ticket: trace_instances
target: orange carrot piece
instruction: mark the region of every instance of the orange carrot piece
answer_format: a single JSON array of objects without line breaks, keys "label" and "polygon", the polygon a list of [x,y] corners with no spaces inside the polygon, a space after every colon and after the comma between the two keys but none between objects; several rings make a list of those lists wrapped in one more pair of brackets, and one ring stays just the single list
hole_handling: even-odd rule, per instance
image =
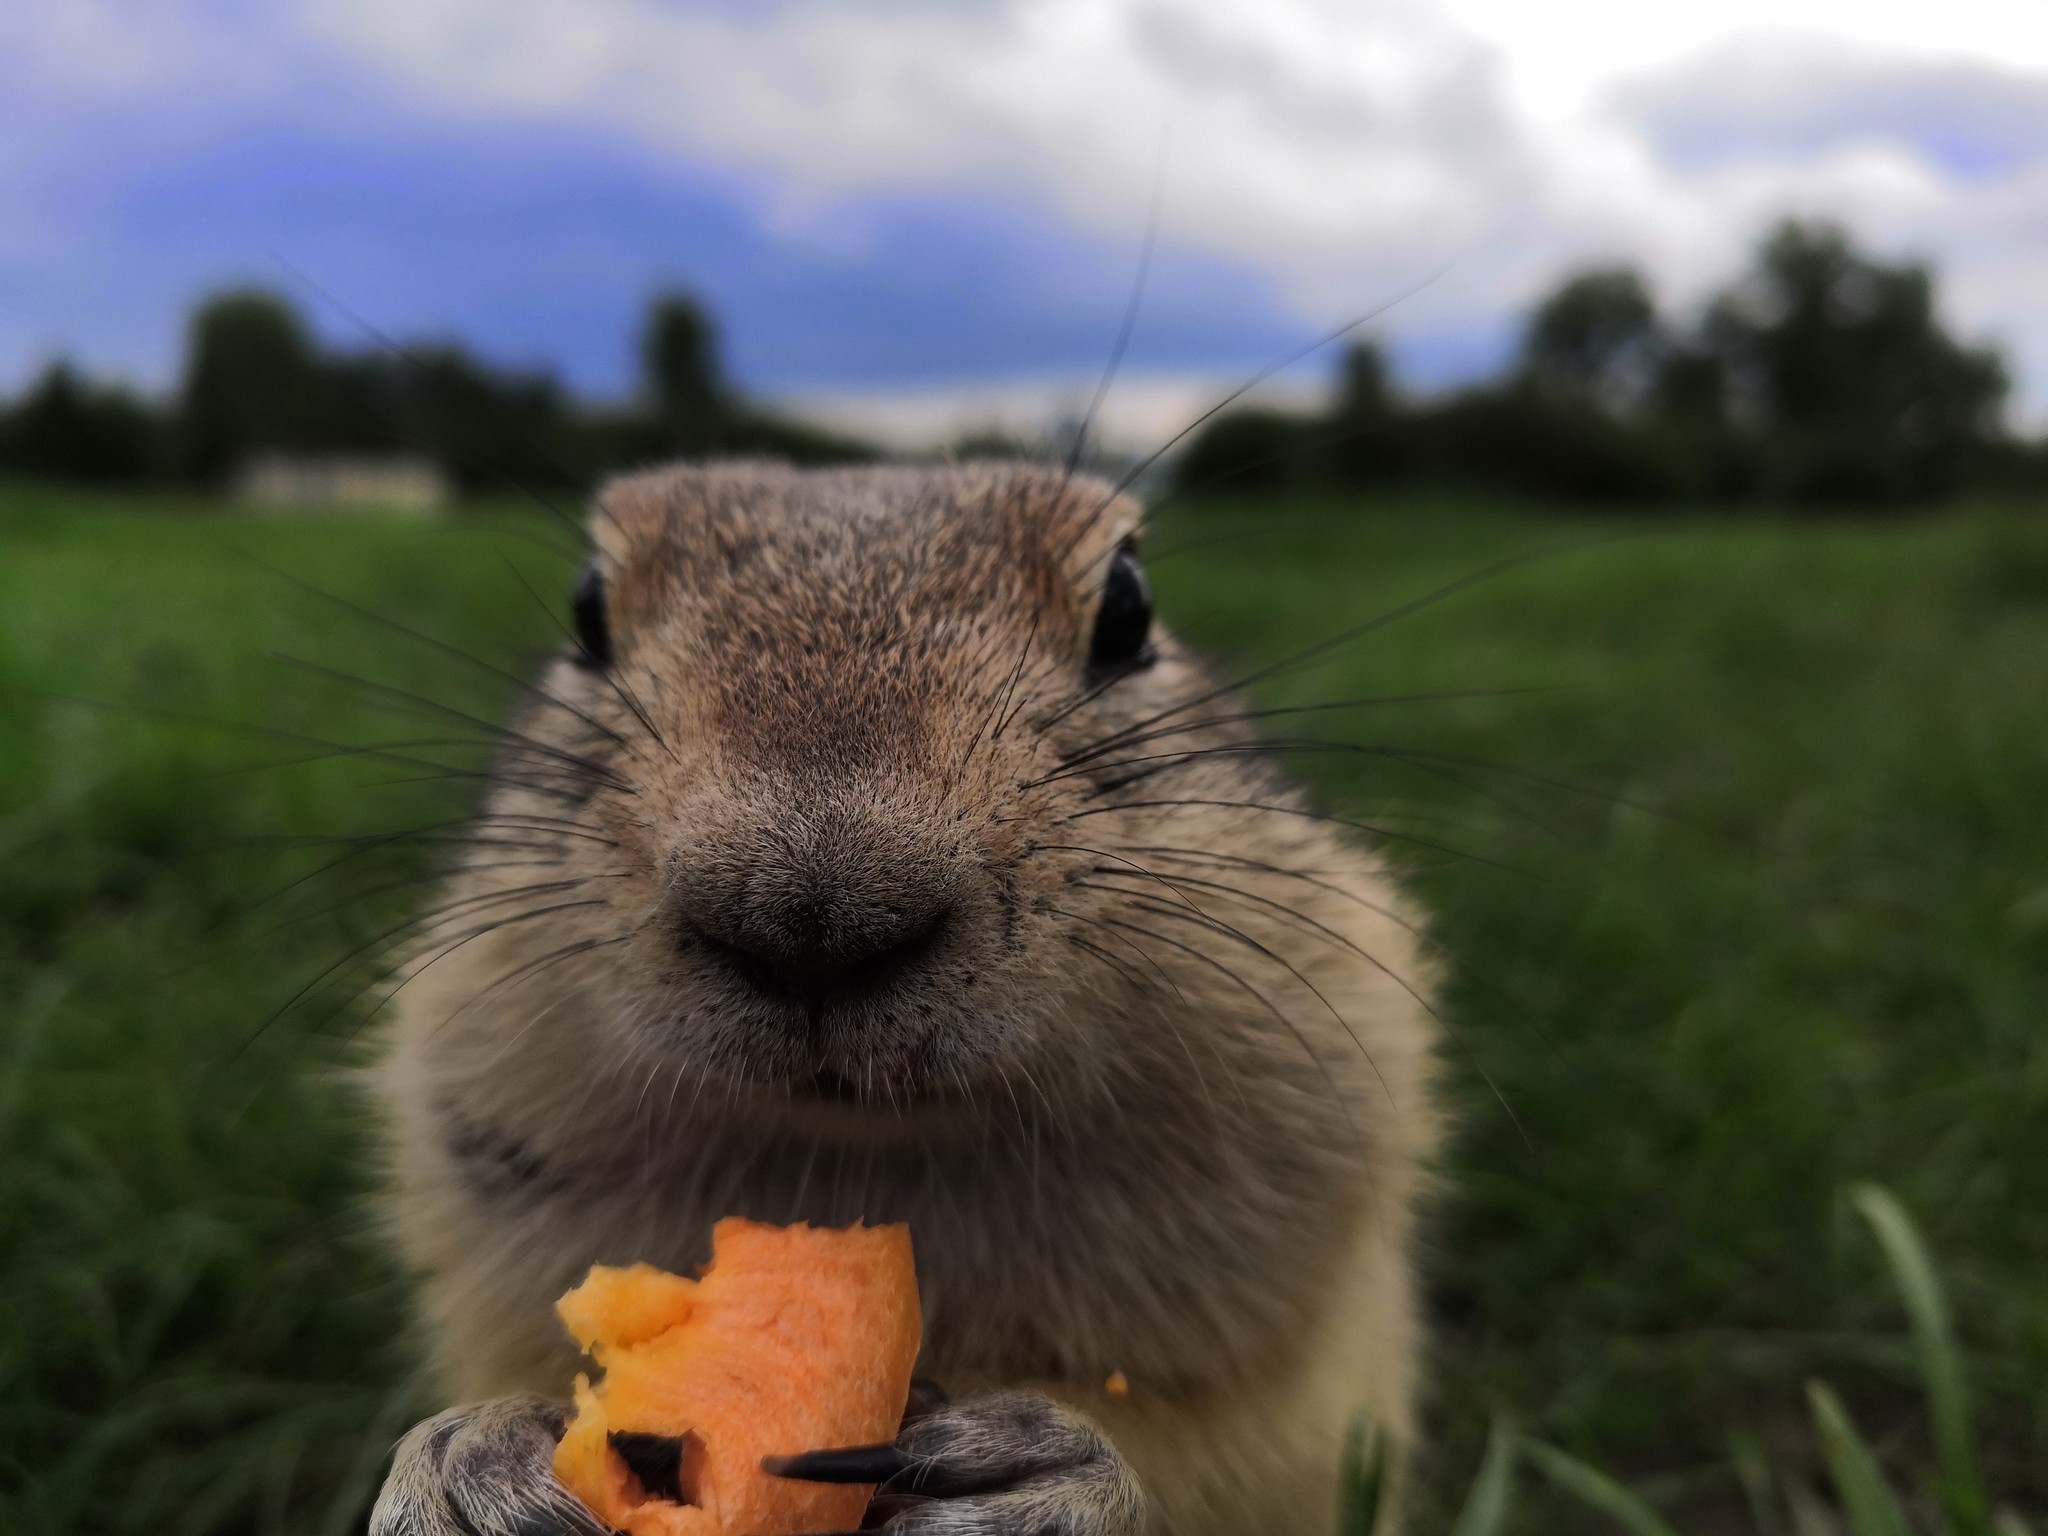
[{"label": "orange carrot piece", "polygon": [[[921,1335],[916,1285],[907,1227],[782,1228],[729,1217],[714,1228],[712,1262],[695,1282],[641,1264],[625,1270],[600,1266],[557,1304],[564,1323],[605,1372],[597,1386],[578,1376],[575,1415],[556,1452],[556,1475],[601,1518],[632,1536],[779,1536],[855,1528],[874,1490],[777,1478],[760,1470],[763,1456],[893,1440],[906,1399]],[[687,1437],[679,1482],[684,1504],[651,1495],[607,1440],[613,1431]]]}]

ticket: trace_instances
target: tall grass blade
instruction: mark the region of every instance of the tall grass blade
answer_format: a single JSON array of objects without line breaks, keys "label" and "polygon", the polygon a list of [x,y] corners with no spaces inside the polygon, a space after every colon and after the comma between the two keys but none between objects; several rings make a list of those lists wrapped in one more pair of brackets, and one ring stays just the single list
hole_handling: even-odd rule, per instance
[{"label": "tall grass blade", "polygon": [[1634,1536],[1677,1536],[1646,1502],[1606,1474],[1547,1443],[1525,1437],[1519,1442],[1524,1453],[1557,1485],[1589,1505],[1606,1514]]},{"label": "tall grass blade", "polygon": [[1941,1284],[1912,1220],[1893,1195],[1881,1186],[1864,1182],[1853,1187],[1849,1197],[1878,1238],[1910,1319],[1928,1395],[1941,1467],[1941,1499],[1958,1536],[1982,1536],[1990,1530],[1985,1496],[1974,1449],[1966,1380],[1954,1343]]},{"label": "tall grass blade", "polygon": [[1840,1524],[1835,1514],[1803,1479],[1793,1473],[1787,1473],[1784,1479],[1787,1506],[1795,1536],[1841,1536]]},{"label": "tall grass blade", "polygon": [[1352,1421],[1346,1436],[1340,1470],[1339,1536],[1374,1536],[1382,1515],[1386,1478],[1385,1436],[1363,1414]]},{"label": "tall grass blade", "polygon": [[1882,1475],[1872,1452],[1855,1428],[1839,1398],[1826,1384],[1817,1381],[1808,1383],[1809,1398],[1825,1452],[1840,1497],[1856,1536],[1912,1536],[1903,1513]]},{"label": "tall grass blade", "polygon": [[1519,1435],[1503,1420],[1497,1418],[1492,1425],[1486,1451],[1472,1487],[1452,1529],[1451,1536],[1494,1536],[1502,1524],[1510,1501]]},{"label": "tall grass blade", "polygon": [[1749,1507],[1757,1536],[1781,1536],[1782,1522],[1774,1496],[1774,1480],[1769,1458],[1757,1436],[1750,1431],[1737,1429],[1729,1433],[1731,1461]]}]

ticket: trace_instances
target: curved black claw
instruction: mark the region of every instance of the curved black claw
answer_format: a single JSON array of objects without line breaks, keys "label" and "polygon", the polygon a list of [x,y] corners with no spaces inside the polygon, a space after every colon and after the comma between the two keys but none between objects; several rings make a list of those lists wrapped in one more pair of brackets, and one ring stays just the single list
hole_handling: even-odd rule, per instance
[{"label": "curved black claw", "polygon": [[771,1475],[798,1480],[835,1484],[889,1484],[913,1470],[913,1460],[893,1442],[813,1451],[791,1455],[763,1457],[762,1469]]},{"label": "curved black claw", "polygon": [[[771,1475],[799,1480],[838,1484],[893,1483],[913,1471],[913,1462],[893,1442],[764,1457],[761,1468]],[[950,1396],[940,1384],[925,1378],[912,1379],[902,1418],[904,1427],[950,1405]]]},{"label": "curved black claw", "polygon": [[[763,1468],[772,1474],[822,1482],[876,1485],[877,1493],[862,1525],[890,1536],[1136,1536],[1145,1520],[1145,1501],[1127,1466],[1090,1422],[1045,1398],[1026,1393],[1004,1392],[933,1409],[907,1421],[897,1443],[838,1448],[764,1459]],[[850,1531],[818,1536],[859,1536]]]}]

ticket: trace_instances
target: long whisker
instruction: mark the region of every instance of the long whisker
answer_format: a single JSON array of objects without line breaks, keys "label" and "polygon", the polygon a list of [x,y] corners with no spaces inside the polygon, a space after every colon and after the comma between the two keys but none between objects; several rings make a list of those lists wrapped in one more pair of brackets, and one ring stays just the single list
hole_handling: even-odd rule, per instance
[{"label": "long whisker", "polygon": [[[1168,1012],[1162,1016],[1194,1075],[1197,1086],[1213,1117],[1216,1107],[1206,1079],[1183,1030]],[[1066,936],[1069,943],[1094,955],[1126,974],[1132,976],[1140,987],[1150,989],[1151,985],[1141,973],[1089,940],[1071,934]],[[1062,914],[1099,928],[1140,955],[1166,978],[1178,997],[1180,989],[1171,982],[1171,978],[1151,955],[1132,940],[1114,931],[1101,922],[1068,914]],[[1224,1070],[1226,1078],[1237,1088],[1241,1104],[1244,1100],[1243,1093],[1220,1050],[1213,1041],[1204,1039]],[[1047,908],[1057,913],[1058,908]]]},{"label": "long whisker", "polygon": [[1108,917],[1107,923],[1141,934],[1182,952],[1198,962],[1215,970],[1262,1005],[1291,1037],[1324,1082],[1331,1099],[1342,1111],[1355,1139],[1362,1149],[1365,1139],[1348,1102],[1328,1067],[1293,1021],[1264,994],[1220,961],[1193,946],[1125,919]]},{"label": "long whisker", "polygon": [[1199,798],[1126,801],[1069,812],[1062,820],[1069,821],[1091,816],[1145,808],[1200,808],[1237,809],[1281,815],[1348,827],[1382,838],[1412,845],[1535,878],[1533,873],[1475,853],[1345,816],[1298,807],[1257,802]]},{"label": "long whisker", "polygon": [[533,587],[521,571],[507,559],[507,567],[551,623],[562,635],[576,652],[589,662],[620,702],[674,762],[681,763],[666,737],[661,733],[635,692],[617,674],[617,668],[599,664],[597,658],[591,656],[579,637],[564,623],[554,609]]},{"label": "long whisker", "polygon": [[[320,848],[407,843],[462,845],[482,840],[483,835],[496,832],[529,833],[537,837],[568,839],[616,848],[618,842],[590,831],[581,821],[529,812],[493,811],[473,816],[449,817],[383,832],[336,834],[297,834],[228,840],[224,846],[264,845],[291,848]],[[526,846],[545,846],[537,842]]]},{"label": "long whisker", "polygon": [[1231,924],[1198,907],[1185,911],[1145,897],[1133,895],[1116,887],[1090,886],[1083,882],[1083,887],[1114,892],[1139,908],[1155,915],[1190,922],[1238,942],[1286,971],[1318,1001],[1350,1038],[1392,1102],[1391,1090],[1350,1021],[1304,973],[1283,955]]},{"label": "long whisker", "polygon": [[[403,989],[428,969],[475,940],[506,928],[572,909],[610,905],[604,898],[589,898],[575,901],[556,903],[513,915],[494,918],[457,937],[423,962],[410,965],[402,979],[377,1001],[372,1013],[388,1006]],[[343,1002],[343,1010],[362,997],[376,984],[375,979]]]},{"label": "long whisker", "polygon": [[1299,715],[1386,706],[1448,702],[1522,696],[1560,691],[1569,685],[1430,691],[1416,693],[1373,695],[1305,704],[1246,709],[1166,726],[1132,736],[1119,731],[1115,737],[1077,750],[1058,760],[1061,768],[1074,766],[1107,752],[1225,726]]},{"label": "long whisker", "polygon": [[[1149,990],[1154,984],[1127,961],[1112,955],[1107,951],[1078,935],[1065,935],[1068,943],[1093,955],[1122,974],[1141,990]],[[1076,921],[1072,914],[1059,912],[1064,916]],[[1055,908],[1046,908],[1047,911],[1060,912]]]},{"label": "long whisker", "polygon": [[1296,651],[1135,722],[1092,745],[1099,746],[1122,739],[1307,662],[1430,607],[1476,585],[1544,559],[1585,548],[1601,540],[1580,540],[1508,556],[1451,580],[1418,597],[1404,602]]},{"label": "long whisker", "polygon": [[1034,610],[1030,627],[994,712],[998,717],[990,740],[999,740],[1004,731],[1014,718],[1014,713],[1009,707],[1029,659],[1040,623],[1040,615]]},{"label": "long whisker", "polygon": [[594,717],[531,680],[454,645],[324,589],[288,571],[245,551],[241,556],[295,586],[355,616],[417,642],[487,674],[513,684],[521,690],[566,713],[628,751],[635,750],[635,744]]},{"label": "long whisker", "polygon": [[1062,488],[1071,479],[1085,456],[1087,438],[1117,377],[1138,317],[1154,254],[1164,198],[1166,166],[1166,144],[1163,138],[1155,171],[1152,197],[1134,278],[1123,315],[1105,370],[1077,429],[1065,461]]},{"label": "long whisker", "polygon": [[[1441,1013],[1416,986],[1347,935],[1275,899],[1226,883],[1188,875],[1176,875],[1180,883],[1262,908],[1287,921],[1364,960],[1399,986],[1440,1025],[1445,1022]],[[1099,871],[1107,878],[1133,878],[1126,872],[1107,867]]]},{"label": "long whisker", "polygon": [[446,1027],[492,994],[507,986],[526,979],[583,954],[606,947],[631,941],[635,936],[632,932],[601,939],[586,939],[557,948],[502,975],[475,992],[441,1022],[437,1029]]},{"label": "long whisker", "polygon": [[[275,249],[268,251],[268,258],[372,340],[374,347],[408,368],[420,370],[422,365],[408,350]],[[585,530],[574,517],[516,477],[508,474],[495,464],[466,454],[452,453],[447,455],[464,466],[477,469],[533,502],[551,516],[581,543]],[[547,459],[566,481],[575,482],[579,477],[549,454]]]},{"label": "long whisker", "polygon": [[[1160,978],[1174,993],[1177,999],[1185,1005],[1186,1000],[1170,973],[1160,966],[1157,960],[1132,941],[1115,932],[1103,920],[1071,911],[1050,903],[1042,903],[1039,910],[1100,929],[1141,956],[1157,973]],[[1117,960],[1118,968],[1135,977],[1142,989],[1156,990],[1155,984],[1126,962]],[[1076,936],[1068,935],[1075,943],[1087,943]]]},{"label": "long whisker", "polygon": [[582,883],[580,879],[561,882],[545,882],[531,887],[516,887],[456,900],[439,908],[413,915],[389,927],[330,964],[305,983],[263,1021],[236,1054],[246,1051],[261,1035],[326,982],[371,954],[381,952],[399,937],[441,921],[464,907],[487,904],[528,894],[539,894],[544,890],[563,890]]},{"label": "long whisker", "polygon": [[1119,685],[1142,674],[1143,667],[1127,667],[1115,671],[1071,696],[1051,713],[1040,718],[1036,723],[1039,730],[1047,731],[1080,709],[1102,697]]},{"label": "long whisker", "polygon": [[1394,923],[1416,937],[1428,940],[1428,935],[1418,926],[1386,906],[1376,903],[1327,879],[1319,878],[1316,872],[1299,870],[1265,861],[1203,849],[1193,849],[1161,845],[1119,845],[1138,853],[1145,853],[1182,862],[1210,862],[1267,873],[1300,881],[1353,902],[1366,910]]},{"label": "long whisker", "polygon": [[275,659],[292,667],[418,707],[428,713],[465,723],[487,733],[492,739],[589,774],[622,793],[638,793],[638,786],[606,765],[579,754],[549,744],[507,726],[498,725],[415,692],[282,653],[273,653]]},{"label": "long whisker", "polygon": [[[1296,737],[1250,739],[1094,764],[1088,768],[1054,772],[1025,786],[1030,787],[1085,771],[1090,777],[1128,766],[1135,770],[1095,784],[1095,794],[1107,796],[1162,775],[1216,757],[1269,757],[1299,753],[1321,753],[1368,756],[1392,762],[1454,785],[1491,804],[1576,852],[1574,843],[1562,832],[1506,796],[1418,758],[1404,749],[1382,745]],[[1442,815],[1420,817],[1425,821],[1447,821]]]},{"label": "long whisker", "polygon": [[[1095,774],[1134,764],[1157,763],[1169,767],[1211,756],[1327,753],[1370,756],[1392,761],[1453,785],[1491,803],[1546,834],[1567,848],[1575,848],[1570,838],[1516,802],[1442,766],[1447,763],[1495,772],[1607,805],[1624,807],[1682,827],[1717,834],[1722,830],[1597,786],[1582,784],[1501,761],[1398,744],[1352,742],[1312,737],[1265,737],[1100,763],[1087,770]],[[1100,793],[1112,793],[1164,770],[1154,767],[1100,786]],[[1066,775],[1068,771],[1056,770],[1022,787],[1032,787]]]},{"label": "long whisker", "polygon": [[1449,269],[1448,263],[1381,304],[1267,364],[1207,408],[1120,476],[1107,496],[1098,503],[1072,541],[1076,547],[1109,506],[1182,441],[1268,379],[1352,333],[1436,282]]},{"label": "long whisker", "polygon": [[[358,887],[337,900],[306,910],[296,910],[288,917],[269,927],[255,929],[244,942],[253,942],[336,913],[358,907],[391,892],[438,882],[446,878],[444,871],[430,868],[412,871],[375,884]],[[560,868],[562,859],[558,858],[497,860],[466,865],[466,872],[488,873],[514,869]]]},{"label": "long whisker", "polygon": [[[1351,902],[1405,930],[1421,944],[1447,956],[1452,953],[1444,943],[1398,913],[1314,873],[1239,856],[1193,849],[1140,845],[1131,850],[1179,862],[1242,868],[1302,882]],[[1533,1152],[1534,1146],[1502,1089],[1474,1052],[1469,1059],[1518,1132],[1526,1147]],[[1522,1002],[1478,975],[1465,978],[1500,999],[1540,1034],[1547,1033]],[[1454,1022],[1418,996],[1454,1040],[1461,1035]],[[1359,952],[1406,988],[1408,984],[1362,948]],[[1239,894],[1249,897],[1251,893],[1239,890]],[[1194,884],[1192,877],[1181,877]]]},{"label": "long whisker", "polygon": [[1084,847],[1080,845],[1042,844],[1041,848],[1047,851],[1070,851],[1087,853],[1099,858],[1111,859],[1128,867],[1130,871],[1141,877],[1161,886],[1186,904],[1200,911],[1199,906],[1166,877],[1158,874],[1135,861],[1106,850]]}]

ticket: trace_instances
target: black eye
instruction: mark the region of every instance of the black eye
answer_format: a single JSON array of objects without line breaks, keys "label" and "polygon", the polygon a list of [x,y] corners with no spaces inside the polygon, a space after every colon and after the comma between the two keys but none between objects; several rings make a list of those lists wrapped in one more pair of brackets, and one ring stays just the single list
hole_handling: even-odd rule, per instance
[{"label": "black eye", "polygon": [[1146,578],[1133,550],[1122,547],[1112,559],[1106,575],[1091,644],[1089,663],[1092,668],[1126,667],[1145,664],[1153,658],[1148,641],[1152,618],[1152,602]]},{"label": "black eye", "polygon": [[582,570],[573,594],[572,609],[576,637],[580,648],[579,663],[592,668],[602,668],[611,665],[612,653],[603,579],[595,561]]}]

